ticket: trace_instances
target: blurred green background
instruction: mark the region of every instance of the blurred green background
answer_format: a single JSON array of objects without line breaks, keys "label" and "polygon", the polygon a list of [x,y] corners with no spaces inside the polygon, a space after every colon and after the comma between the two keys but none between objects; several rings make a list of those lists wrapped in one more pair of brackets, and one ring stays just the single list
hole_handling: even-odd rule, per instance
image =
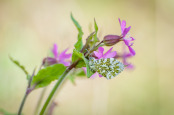
[{"label": "blurred green background", "polygon": [[[84,40],[90,33],[89,29],[93,24],[93,19],[95,18],[99,27],[99,36],[101,40],[105,34],[121,34],[118,18],[125,19],[128,25],[132,25],[131,34],[136,40],[134,45],[137,55],[128,61],[132,62],[136,67],[134,71],[123,71],[119,76],[111,80],[108,80],[104,78],[88,79],[76,79],[76,87],[68,80],[55,99],[58,104],[53,114],[66,115],[174,115],[174,73],[173,69],[174,63],[174,56],[173,52],[174,46],[174,36],[173,38],[174,30],[174,0],[105,0],[93,0],[89,1],[81,0],[0,0],[0,83],[0,107],[10,112],[15,113],[18,109],[25,91],[27,82],[24,73],[9,60],[8,55],[10,55],[21,62],[21,64],[25,65],[28,71],[32,72],[33,68],[40,65],[43,57],[47,56],[50,49],[55,42],[59,45],[59,52],[68,47],[71,53],[73,49],[73,45],[76,41],[77,31],[70,18],[71,11],[81,25],[84,32]],[[31,93],[28,98],[25,106],[23,112],[26,115],[32,115],[41,91],[43,89],[38,89]],[[119,46],[115,46],[114,50],[120,49]],[[50,90],[54,83],[53,82],[49,87]],[[48,90],[45,99],[50,91]]]}]

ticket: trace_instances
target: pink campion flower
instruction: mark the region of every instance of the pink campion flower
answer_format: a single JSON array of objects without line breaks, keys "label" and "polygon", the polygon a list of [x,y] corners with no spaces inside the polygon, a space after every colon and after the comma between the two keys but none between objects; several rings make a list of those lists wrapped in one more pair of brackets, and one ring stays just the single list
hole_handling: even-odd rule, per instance
[{"label": "pink campion flower", "polygon": [[102,59],[107,58],[112,58],[116,56],[117,52],[115,51],[111,52],[113,48],[114,47],[110,48],[104,55],[104,48],[103,47],[99,47],[98,49],[98,53],[97,51],[94,51],[94,56],[95,54],[96,59],[100,59],[104,58]]},{"label": "pink campion flower", "polygon": [[[98,53],[97,51],[94,51],[94,55],[93,56],[97,59],[103,59],[108,58],[112,58],[116,56],[117,52],[115,51],[112,52],[113,47],[111,48],[104,54],[104,48],[103,47],[99,47],[98,49]],[[95,78],[96,75],[97,77],[97,72],[93,74],[90,78]],[[85,67],[83,68],[82,68],[85,72],[86,74],[86,67]],[[102,75],[98,74],[100,78],[101,76],[102,78]]]},{"label": "pink campion flower", "polygon": [[58,49],[58,47],[55,43],[53,46],[52,52],[54,57],[48,57],[44,59],[43,63],[48,65],[52,65],[58,63],[64,64],[65,66],[69,66],[70,65],[70,61],[67,60],[72,56],[71,52],[70,54],[66,54],[66,53],[68,49],[66,49],[62,52],[59,54]]},{"label": "pink campion flower", "polygon": [[122,36],[121,34],[123,40],[125,44],[128,48],[132,55],[135,55],[136,54],[134,50],[131,46],[134,44],[132,43],[131,42],[135,40],[132,36],[131,38],[129,32],[131,28],[131,27],[130,25],[127,29],[126,26],[126,21],[125,20],[121,21],[119,18],[119,22],[121,27]]},{"label": "pink campion flower", "polygon": [[52,52],[54,56],[55,59],[60,63],[64,64],[65,66],[69,66],[70,64],[70,62],[66,60],[68,59],[72,56],[71,52],[70,54],[66,54],[66,53],[68,49],[66,49],[62,52],[59,54],[58,51],[58,47],[55,43],[53,46]]}]

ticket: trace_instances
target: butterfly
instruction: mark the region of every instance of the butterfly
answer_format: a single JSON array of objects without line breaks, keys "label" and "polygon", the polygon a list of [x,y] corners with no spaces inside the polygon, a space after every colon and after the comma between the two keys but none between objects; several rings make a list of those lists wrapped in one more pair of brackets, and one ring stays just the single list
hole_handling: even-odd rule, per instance
[{"label": "butterfly", "polygon": [[89,64],[90,68],[93,72],[97,72],[101,75],[107,78],[107,79],[111,79],[113,78],[123,71],[125,66],[124,64],[114,58],[97,59],[96,59],[92,57],[90,57],[89,60]]}]

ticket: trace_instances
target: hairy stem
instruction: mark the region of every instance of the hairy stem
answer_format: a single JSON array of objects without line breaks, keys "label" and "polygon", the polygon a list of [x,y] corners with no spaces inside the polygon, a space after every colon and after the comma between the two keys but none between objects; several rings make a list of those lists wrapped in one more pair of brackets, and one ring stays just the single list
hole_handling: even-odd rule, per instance
[{"label": "hairy stem", "polygon": [[78,64],[79,60],[76,61],[68,67],[65,71],[60,77],[52,90],[47,99],[40,113],[40,115],[43,115],[46,109],[52,98],[56,91],[62,83],[64,80],[66,76],[72,68],[73,68]]},{"label": "hairy stem", "polygon": [[21,103],[20,107],[18,111],[18,115],[21,115],[24,105],[26,101],[26,99],[29,93],[27,93],[27,90],[26,92]]},{"label": "hairy stem", "polygon": [[[53,108],[52,106],[54,102],[55,104],[56,102],[56,105],[54,106],[57,106],[56,100],[55,102],[55,99],[63,86],[63,84],[64,86],[67,80],[66,78],[63,83],[62,83],[60,88],[59,89],[55,94],[54,98],[53,98],[51,103],[50,101],[51,104],[49,106],[47,111],[46,112],[47,115],[53,115],[48,113],[50,113],[50,111],[53,111],[51,113],[54,111],[55,107]],[[52,110],[50,110],[50,109],[51,109]]]},{"label": "hairy stem", "polygon": [[52,90],[44,105],[40,113],[40,115],[43,115],[47,107],[53,96],[57,89],[60,85],[69,71],[65,71],[59,79]]},{"label": "hairy stem", "polygon": [[21,115],[23,107],[25,103],[26,99],[29,94],[34,88],[33,86],[31,89],[31,82],[33,77],[35,73],[35,68],[33,72],[33,73],[28,82],[28,85],[24,96],[19,109],[18,111],[18,115]]}]

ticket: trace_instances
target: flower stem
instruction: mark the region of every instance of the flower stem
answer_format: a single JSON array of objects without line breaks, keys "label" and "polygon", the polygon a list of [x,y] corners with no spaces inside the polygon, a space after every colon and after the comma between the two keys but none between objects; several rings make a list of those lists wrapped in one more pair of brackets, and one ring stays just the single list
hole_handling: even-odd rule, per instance
[{"label": "flower stem", "polygon": [[18,115],[21,115],[22,110],[26,101],[26,99],[29,93],[26,92],[21,103],[18,113]]},{"label": "flower stem", "polygon": [[43,115],[49,103],[57,89],[60,85],[69,71],[65,71],[59,79],[52,90],[44,105],[40,113],[40,115]]},{"label": "flower stem", "polygon": [[29,94],[34,88],[33,86],[31,89],[31,82],[33,77],[35,73],[35,68],[33,72],[33,73],[28,82],[28,85],[24,96],[19,109],[18,111],[18,115],[21,115],[23,108],[24,105],[27,97]]},{"label": "flower stem", "polygon": [[66,76],[69,72],[70,70],[76,66],[79,61],[78,59],[77,61],[76,61],[68,67],[60,77],[52,90],[47,99],[39,115],[43,115],[48,105],[56,91],[64,80]]},{"label": "flower stem", "polygon": [[33,115],[37,115],[39,111],[39,109],[41,105],[41,103],[45,94],[47,87],[45,87],[42,91],[41,93],[38,101],[37,104],[35,111],[35,114]]}]

